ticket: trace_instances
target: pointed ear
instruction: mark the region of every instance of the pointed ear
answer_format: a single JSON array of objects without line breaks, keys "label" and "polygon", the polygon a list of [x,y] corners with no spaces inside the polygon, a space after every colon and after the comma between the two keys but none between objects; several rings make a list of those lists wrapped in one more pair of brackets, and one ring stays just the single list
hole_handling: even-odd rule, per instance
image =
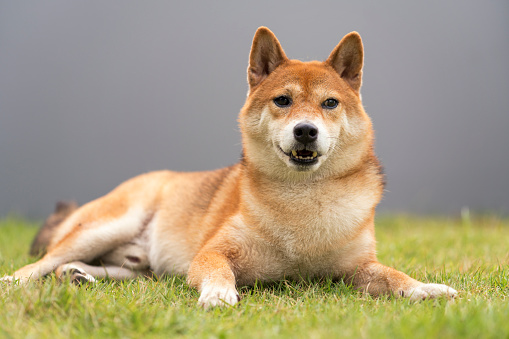
[{"label": "pointed ear", "polygon": [[262,81],[282,63],[288,59],[285,54],[279,42],[273,33],[267,27],[260,27],[256,32],[253,41],[250,54],[248,73],[248,82],[251,90],[255,87]]},{"label": "pointed ear", "polygon": [[356,32],[351,32],[344,37],[331,53],[327,60],[325,62],[334,68],[339,75],[359,94],[362,80],[363,54],[363,47],[360,35]]}]

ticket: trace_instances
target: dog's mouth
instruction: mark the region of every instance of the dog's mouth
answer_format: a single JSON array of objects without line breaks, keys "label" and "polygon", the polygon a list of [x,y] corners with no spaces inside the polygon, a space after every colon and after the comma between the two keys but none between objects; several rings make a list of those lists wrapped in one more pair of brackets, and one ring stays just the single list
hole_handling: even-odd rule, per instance
[{"label": "dog's mouth", "polygon": [[318,156],[319,158],[318,152],[304,149],[305,150],[292,150],[292,151],[288,153],[284,152],[281,148],[281,150],[284,154],[288,156],[292,162],[301,165],[310,165],[315,164],[318,160]]}]

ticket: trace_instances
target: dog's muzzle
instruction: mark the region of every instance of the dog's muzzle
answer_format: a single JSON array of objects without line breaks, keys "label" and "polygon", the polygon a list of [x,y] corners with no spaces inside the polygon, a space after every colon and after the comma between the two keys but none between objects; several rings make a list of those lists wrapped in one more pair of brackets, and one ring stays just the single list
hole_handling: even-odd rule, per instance
[{"label": "dog's muzzle", "polygon": [[308,165],[312,165],[318,162],[319,153],[316,150],[316,143],[318,136],[318,128],[313,124],[309,122],[300,122],[293,129],[294,142],[288,153],[287,153],[282,150],[290,159],[294,164],[306,166]]},{"label": "dog's muzzle", "polygon": [[312,143],[316,141],[318,137],[318,129],[314,124],[307,122],[301,122],[296,125],[293,130],[294,137],[296,141],[305,145]]}]

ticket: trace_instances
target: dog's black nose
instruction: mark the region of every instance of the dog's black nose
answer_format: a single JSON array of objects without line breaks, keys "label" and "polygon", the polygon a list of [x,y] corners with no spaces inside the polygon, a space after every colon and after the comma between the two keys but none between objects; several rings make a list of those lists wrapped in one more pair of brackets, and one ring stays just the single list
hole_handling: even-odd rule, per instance
[{"label": "dog's black nose", "polygon": [[298,141],[304,144],[312,143],[313,142],[317,139],[318,133],[318,129],[315,125],[311,123],[304,122],[296,125],[293,130],[294,134],[294,138]]}]

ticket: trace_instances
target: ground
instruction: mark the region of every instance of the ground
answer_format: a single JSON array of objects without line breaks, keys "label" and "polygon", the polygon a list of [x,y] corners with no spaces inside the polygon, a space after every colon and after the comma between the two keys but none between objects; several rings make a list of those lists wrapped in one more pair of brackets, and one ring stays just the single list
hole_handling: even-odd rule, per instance
[{"label": "ground", "polygon": [[[121,282],[106,280],[87,286],[75,286],[66,282],[60,282],[52,275],[27,287],[0,284],[0,338],[128,337],[251,338],[291,337],[304,338],[338,337],[365,338],[509,338],[509,220],[494,216],[470,217],[465,214],[463,218],[392,216],[378,217],[377,224],[378,255],[380,262],[394,267],[421,281],[446,284],[458,290],[460,297],[452,301],[444,299],[412,303],[407,300],[386,297],[375,299],[359,293],[342,283],[328,280],[301,282],[284,281],[274,284],[240,289],[242,300],[236,307],[206,311],[197,307],[198,293],[186,285],[184,278],[168,277]],[[11,273],[17,268],[35,260],[26,253],[39,224],[17,217],[8,217],[0,220],[0,276]]]}]

